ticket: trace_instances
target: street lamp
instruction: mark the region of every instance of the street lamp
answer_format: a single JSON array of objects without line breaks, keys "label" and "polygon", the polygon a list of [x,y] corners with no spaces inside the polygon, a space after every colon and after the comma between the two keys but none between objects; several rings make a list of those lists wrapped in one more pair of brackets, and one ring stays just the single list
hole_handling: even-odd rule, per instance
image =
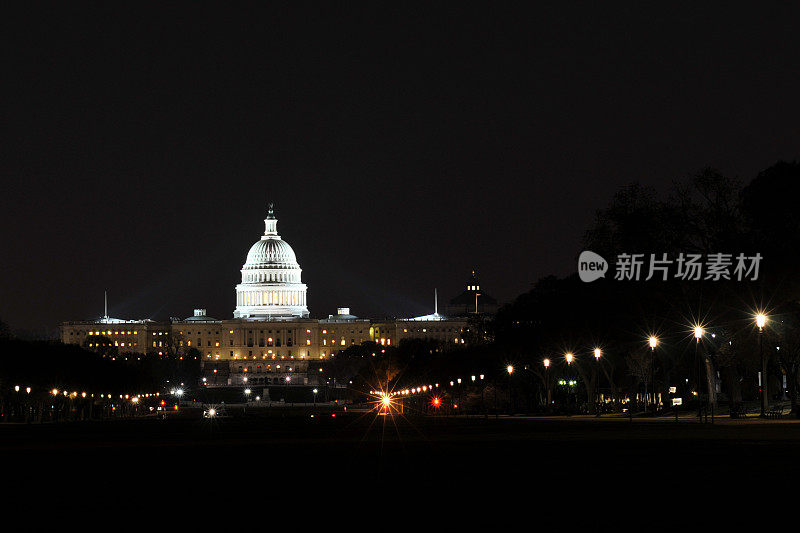
[{"label": "street lamp", "polygon": [[596,362],[595,392],[596,409],[597,411],[596,415],[600,417],[600,394],[599,390],[600,372],[600,359],[602,356],[602,351],[600,347],[595,347],[593,352]]},{"label": "street lamp", "polygon": [[[701,340],[705,333],[705,331],[703,327],[699,325],[695,325],[693,330],[696,342],[695,345],[695,356],[697,360],[698,367],[697,382],[697,389],[698,399],[701,400],[701,381],[703,369],[703,362],[699,354],[699,345]],[[702,422],[702,408],[701,406],[698,411],[698,417]],[[702,402],[700,400],[700,405],[702,406]]]},{"label": "street lamp", "polygon": [[551,364],[550,359],[546,358],[543,361],[543,365],[545,369],[545,381],[547,401],[547,408],[549,409],[552,404],[552,396],[550,384],[549,372],[549,368]]},{"label": "street lamp", "polygon": [[654,415],[657,409],[655,389],[655,358],[654,351],[659,342],[658,338],[652,334],[648,340],[649,345],[651,349],[651,376],[653,399],[653,407]]},{"label": "street lamp", "polygon": [[767,372],[766,361],[764,357],[763,346],[763,331],[767,320],[767,316],[763,312],[759,312],[755,317],[756,324],[759,331],[759,345],[761,365],[760,379],[761,395],[761,410],[760,417],[766,417],[766,413],[768,401],[767,380]]},{"label": "street lamp", "polygon": [[[565,359],[569,367],[570,366],[574,360],[574,354],[568,351],[565,355]],[[568,401],[568,406],[569,404],[569,396],[571,387],[568,386],[568,397],[567,395]],[[571,375],[568,371],[568,377],[572,376]]]},{"label": "street lamp", "polygon": [[513,365],[508,365],[506,369],[508,374],[509,382],[508,380],[509,386],[509,415],[513,414],[513,404],[512,383],[511,378],[514,371]]}]

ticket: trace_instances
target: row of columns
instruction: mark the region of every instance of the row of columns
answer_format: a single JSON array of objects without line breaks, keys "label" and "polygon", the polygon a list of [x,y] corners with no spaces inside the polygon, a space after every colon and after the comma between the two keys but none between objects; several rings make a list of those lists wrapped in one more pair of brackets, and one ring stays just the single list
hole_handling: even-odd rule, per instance
[{"label": "row of columns", "polygon": [[269,291],[251,291],[239,292],[237,295],[237,305],[306,305],[306,295],[304,291],[287,291],[283,290],[277,291],[271,290]]},{"label": "row of columns", "polygon": [[299,281],[299,277],[292,273],[280,272],[282,273],[272,273],[268,274],[260,273],[245,273],[243,277],[243,283],[257,283],[280,282],[286,282],[290,283]]}]

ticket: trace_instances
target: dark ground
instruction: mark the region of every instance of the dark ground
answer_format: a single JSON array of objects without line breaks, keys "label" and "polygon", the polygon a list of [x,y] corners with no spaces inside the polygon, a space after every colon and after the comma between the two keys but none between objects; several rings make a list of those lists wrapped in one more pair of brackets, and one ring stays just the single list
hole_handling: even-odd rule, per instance
[{"label": "dark ground", "polygon": [[689,514],[701,504],[723,512],[759,508],[759,486],[770,487],[768,501],[793,502],[793,494],[776,492],[783,483],[794,480],[800,440],[800,423],[790,420],[767,423],[757,420],[700,425],[695,422],[577,418],[571,419],[477,419],[380,417],[370,414],[340,413],[337,417],[277,416],[206,420],[191,412],[168,420],[138,419],[88,423],[0,426],[0,456],[6,457],[6,482],[19,486],[65,486],[92,494],[92,502],[134,493],[141,502],[153,499],[200,505],[208,500],[221,507],[253,497],[305,507],[336,502],[350,506],[383,501],[385,505],[435,506],[464,511],[481,504],[485,510],[522,505],[541,516],[578,518],[569,514],[577,509],[613,509],[616,518],[641,509],[658,509],[662,517]]}]

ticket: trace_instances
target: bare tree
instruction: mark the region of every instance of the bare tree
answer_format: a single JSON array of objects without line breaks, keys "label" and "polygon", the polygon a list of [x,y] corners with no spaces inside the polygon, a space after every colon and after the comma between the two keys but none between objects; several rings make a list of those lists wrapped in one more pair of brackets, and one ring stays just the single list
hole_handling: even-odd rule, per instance
[{"label": "bare tree", "polygon": [[637,383],[643,383],[645,387],[645,391],[647,391],[650,381],[653,359],[649,351],[641,350],[636,350],[626,357],[626,362],[629,374],[634,377]]}]

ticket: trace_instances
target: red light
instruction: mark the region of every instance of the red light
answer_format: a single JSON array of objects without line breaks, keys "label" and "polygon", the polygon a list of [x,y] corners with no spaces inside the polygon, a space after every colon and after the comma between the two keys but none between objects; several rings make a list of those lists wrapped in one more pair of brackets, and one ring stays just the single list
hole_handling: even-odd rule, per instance
[{"label": "red light", "polygon": [[336,417],[336,414],[334,413],[330,416],[335,417]]},{"label": "red light", "polygon": [[179,408],[178,404],[175,404],[174,406],[174,410],[177,411],[179,410]]},{"label": "red light", "polygon": [[458,405],[456,404],[453,405],[454,409],[457,409],[458,407]]},{"label": "red light", "polygon": [[163,406],[165,405],[165,400],[161,400],[160,405]]},{"label": "red light", "polygon": [[430,402],[431,406],[438,409],[441,405],[441,399],[437,396],[433,396]]}]

